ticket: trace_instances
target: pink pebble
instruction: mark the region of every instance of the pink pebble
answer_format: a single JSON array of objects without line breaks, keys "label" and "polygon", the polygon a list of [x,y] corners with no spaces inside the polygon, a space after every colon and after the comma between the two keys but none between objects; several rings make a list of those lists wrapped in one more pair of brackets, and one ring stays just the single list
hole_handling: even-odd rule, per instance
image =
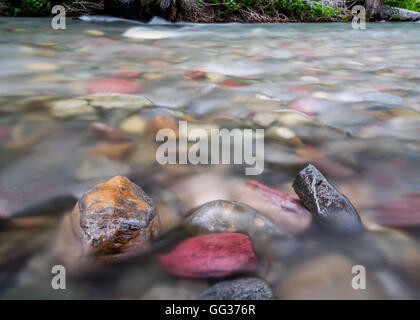
[{"label": "pink pebble", "polygon": [[90,93],[110,93],[131,94],[136,93],[140,91],[143,87],[141,84],[134,82],[122,79],[115,79],[109,78],[111,79],[106,79],[94,80],[87,83],[87,86]]}]

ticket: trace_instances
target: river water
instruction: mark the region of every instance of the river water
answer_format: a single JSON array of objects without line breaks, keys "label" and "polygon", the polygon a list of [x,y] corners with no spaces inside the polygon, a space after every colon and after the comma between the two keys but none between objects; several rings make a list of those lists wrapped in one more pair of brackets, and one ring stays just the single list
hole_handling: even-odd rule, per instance
[{"label": "river water", "polygon": [[[153,252],[138,263],[105,271],[107,281],[80,277],[68,284],[68,291],[53,291],[50,286],[49,247],[55,238],[62,215],[69,211],[85,190],[115,175],[127,175],[153,198],[160,214],[164,231],[170,232],[194,208],[212,200],[233,198],[247,180],[252,179],[293,194],[291,184],[298,171],[311,162],[354,204],[368,230],[368,243],[375,243],[382,253],[377,258],[358,239],[339,246],[306,235],[279,254],[257,275],[268,282],[277,298],[418,298],[420,293],[420,168],[420,23],[369,23],[366,30],[355,30],[347,23],[224,25],[164,24],[159,19],[147,24],[99,18],[83,20],[67,19],[66,30],[53,30],[48,18],[0,18],[0,242],[0,296],[4,298],[44,297],[49,298],[193,298],[209,285],[206,281],[174,278],[159,268]],[[157,163],[155,134],[159,128],[176,126],[178,120],[185,120],[192,128],[265,128],[264,172],[257,176],[246,176],[242,165],[180,165],[162,166]],[[368,290],[352,290],[348,268],[355,264],[367,264]],[[285,250],[292,261],[284,261]]]}]

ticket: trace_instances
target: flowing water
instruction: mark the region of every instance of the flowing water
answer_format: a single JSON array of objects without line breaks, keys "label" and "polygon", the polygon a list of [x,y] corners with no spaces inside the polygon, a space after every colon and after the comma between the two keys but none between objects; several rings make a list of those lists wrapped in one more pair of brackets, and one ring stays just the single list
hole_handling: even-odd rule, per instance
[{"label": "flowing water", "polygon": [[[420,23],[369,23],[366,30],[353,30],[350,23],[223,25],[165,24],[158,20],[145,24],[103,18],[67,19],[66,30],[53,30],[49,18],[1,18],[0,24],[0,295],[4,298],[193,298],[209,285],[205,281],[180,279],[167,275],[155,262],[164,245],[139,261],[111,268],[97,278],[88,276],[69,281],[67,291],[51,290],[50,244],[54,242],[62,215],[70,210],[85,190],[115,175],[126,175],[143,188],[156,202],[164,231],[170,232],[193,208],[215,199],[232,199],[247,180],[254,179],[292,194],[291,183],[298,172],[308,163],[314,163],[356,207],[369,231],[366,242],[376,244],[372,251],[359,239],[337,244],[308,235],[299,237],[287,249],[274,241],[272,259],[262,258],[263,269],[258,275],[269,283],[277,298],[325,297],[374,298],[415,298],[420,296],[420,168]],[[166,126],[175,127],[178,120],[185,120],[193,128],[265,128],[265,170],[260,176],[244,176],[244,165],[161,166],[156,161],[156,131]],[[355,264],[367,265],[368,290],[352,290],[350,267]],[[285,118],[284,110],[292,110]]]}]

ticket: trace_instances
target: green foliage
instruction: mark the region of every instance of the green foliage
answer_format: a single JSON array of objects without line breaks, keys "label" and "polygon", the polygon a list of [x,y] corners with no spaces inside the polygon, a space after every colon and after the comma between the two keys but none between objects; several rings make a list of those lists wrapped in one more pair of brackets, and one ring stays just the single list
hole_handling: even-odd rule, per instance
[{"label": "green foliage", "polygon": [[5,15],[10,16],[43,16],[48,14],[50,9],[51,9],[51,5],[50,0],[11,0],[8,9],[4,13]]},{"label": "green foliage", "polygon": [[420,0],[385,0],[385,5],[402,8],[414,11],[420,12]]},{"label": "green foliage", "polygon": [[340,8],[337,9],[331,6],[323,6],[320,4],[315,4],[311,9],[311,18],[314,19],[318,17],[325,18],[333,17],[334,16],[339,15],[342,13],[342,9]]},{"label": "green foliage", "polygon": [[280,12],[286,14],[284,15],[301,17],[305,16],[305,13],[309,12],[310,8],[309,5],[308,5],[301,0],[278,0],[276,4],[276,9]]},{"label": "green foliage", "polygon": [[332,7],[325,7],[321,5],[321,3],[310,6],[302,0],[201,0],[202,3],[221,6],[230,11],[236,11],[240,9],[250,11],[252,10],[267,15],[272,16],[280,13],[289,17],[301,19],[306,18],[314,19],[319,18],[328,18],[342,13],[341,9],[337,9]]},{"label": "green foliage", "polygon": [[242,4],[234,0],[222,0],[222,3],[228,10],[233,11],[239,10]]},{"label": "green foliage", "polygon": [[21,0],[21,5],[20,9],[23,14],[32,14],[34,15],[43,13],[51,8],[51,3],[47,0]]}]

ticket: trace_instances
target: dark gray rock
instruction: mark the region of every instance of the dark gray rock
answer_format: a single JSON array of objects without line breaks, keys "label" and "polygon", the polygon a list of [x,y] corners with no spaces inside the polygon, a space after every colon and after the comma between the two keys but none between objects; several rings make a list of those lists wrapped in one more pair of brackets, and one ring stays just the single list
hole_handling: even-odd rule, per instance
[{"label": "dark gray rock", "polygon": [[153,16],[152,14],[144,10],[144,5],[145,7],[146,0],[104,0],[104,12],[107,14],[128,19],[140,20],[141,21],[148,22]]},{"label": "dark gray rock", "polygon": [[268,285],[263,281],[259,279],[255,278],[246,278],[242,279],[221,282],[214,285],[210,287],[200,294],[197,298],[199,300],[273,300],[274,298],[272,293]]},{"label": "dark gray rock", "polygon": [[181,9],[187,9],[190,1],[185,0],[181,1],[169,0],[154,1],[144,0],[104,0],[104,9],[105,13],[114,16],[148,22],[155,16],[157,16],[170,21],[177,21],[177,16]]},{"label": "dark gray rock", "polygon": [[315,221],[323,227],[339,233],[357,233],[363,231],[363,226],[360,218],[356,210],[347,198],[336,190],[327,180],[319,170],[310,164],[300,172],[293,183],[293,188],[305,206],[311,213]]}]

